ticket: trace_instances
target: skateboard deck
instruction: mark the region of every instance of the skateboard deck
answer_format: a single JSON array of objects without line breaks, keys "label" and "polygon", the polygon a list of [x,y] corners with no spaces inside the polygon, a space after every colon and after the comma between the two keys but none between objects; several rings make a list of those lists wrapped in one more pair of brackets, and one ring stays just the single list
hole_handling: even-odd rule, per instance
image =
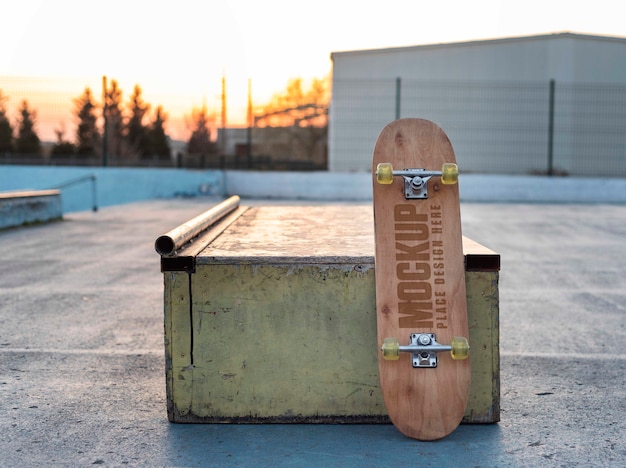
[{"label": "skateboard deck", "polygon": [[465,275],[455,153],[448,138],[441,128],[427,120],[410,118],[391,122],[381,132],[375,145],[372,170],[375,230],[375,263],[377,324],[380,382],[385,404],[391,420],[399,431],[410,437],[421,440],[435,440],[450,434],[460,424],[469,397],[470,371]]}]

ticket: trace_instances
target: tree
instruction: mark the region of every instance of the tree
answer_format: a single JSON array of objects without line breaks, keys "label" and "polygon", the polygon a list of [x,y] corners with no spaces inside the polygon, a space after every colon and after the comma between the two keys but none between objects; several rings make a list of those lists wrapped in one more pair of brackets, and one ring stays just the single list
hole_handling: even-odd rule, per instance
[{"label": "tree", "polygon": [[327,127],[328,104],[330,99],[329,84],[329,78],[313,80],[308,90],[303,89],[303,81],[300,77],[289,81],[284,92],[273,96],[271,100],[254,119],[256,126],[276,126]]},{"label": "tree", "polygon": [[64,139],[64,128],[56,129],[55,132],[57,137],[57,141],[53,147],[51,151],[51,157],[58,157],[71,156],[75,154],[76,148],[74,144]]},{"label": "tree", "polygon": [[111,155],[119,157],[125,155],[125,149],[123,143],[123,133],[122,92],[116,80],[112,80],[110,88],[105,89],[103,112],[106,124],[106,128],[104,132],[108,153]]},{"label": "tree", "polygon": [[150,151],[149,144],[148,128],[143,123],[145,117],[150,109],[150,105],[144,102],[142,96],[142,88],[137,84],[134,88],[133,93],[130,98],[129,106],[128,107],[130,114],[125,126],[125,134],[126,140],[131,151],[141,157],[149,155]]},{"label": "tree", "polygon": [[41,152],[41,143],[35,129],[36,123],[36,111],[29,109],[27,100],[23,100],[21,107],[19,110],[18,125],[18,133],[15,142],[15,151],[20,154],[39,155]]},{"label": "tree", "polygon": [[203,105],[203,107],[199,109],[195,108],[192,111],[192,123],[193,131],[187,146],[187,152],[190,154],[199,154],[203,156],[212,152],[213,148],[213,144],[211,142],[209,126],[211,121],[207,113],[206,105]]},{"label": "tree", "polygon": [[169,159],[171,155],[171,151],[168,139],[166,135],[164,126],[167,119],[167,114],[164,113],[162,105],[156,108],[154,120],[151,125],[148,132],[149,150],[147,155],[152,156],[156,156],[160,159]]},{"label": "tree", "polygon": [[76,153],[80,156],[96,156],[100,147],[101,136],[97,128],[96,104],[95,104],[91,90],[88,86],[84,91],[82,95],[74,100],[75,112],[78,122],[76,133]]},{"label": "tree", "polygon": [[13,129],[8,118],[5,105],[6,101],[8,101],[8,97],[3,96],[2,90],[0,90],[0,153],[9,153],[13,151]]},{"label": "tree", "polygon": [[303,89],[303,80],[298,78],[290,80],[284,93],[274,95],[269,104],[263,108],[263,113],[255,117],[255,126],[274,126],[291,127],[290,136],[292,147],[296,146],[300,148],[307,160],[312,161],[326,158],[326,149],[328,122],[328,106],[330,98],[329,85],[329,78],[313,80],[308,90]]}]

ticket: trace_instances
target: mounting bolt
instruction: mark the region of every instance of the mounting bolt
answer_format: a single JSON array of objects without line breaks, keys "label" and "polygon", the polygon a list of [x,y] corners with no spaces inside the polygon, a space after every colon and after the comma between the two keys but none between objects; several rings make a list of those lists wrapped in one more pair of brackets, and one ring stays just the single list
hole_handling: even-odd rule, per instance
[{"label": "mounting bolt", "polygon": [[418,191],[421,190],[421,189],[424,184],[424,180],[421,178],[423,177],[415,176],[417,177],[413,177],[411,181],[411,185],[413,189]]},{"label": "mounting bolt", "polygon": [[431,339],[429,335],[423,334],[418,338],[418,340],[419,344],[423,346],[429,345],[431,343]]}]

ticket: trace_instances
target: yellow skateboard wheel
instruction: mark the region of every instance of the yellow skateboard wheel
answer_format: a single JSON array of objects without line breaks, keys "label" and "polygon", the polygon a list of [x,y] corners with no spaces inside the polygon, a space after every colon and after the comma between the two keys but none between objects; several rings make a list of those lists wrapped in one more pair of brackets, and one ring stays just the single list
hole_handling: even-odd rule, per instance
[{"label": "yellow skateboard wheel", "polygon": [[453,337],[451,344],[451,355],[452,359],[457,360],[462,360],[468,358],[469,349],[469,345],[467,339],[463,337]]},{"label": "yellow skateboard wheel", "polygon": [[448,185],[456,184],[458,180],[458,166],[453,163],[444,163],[441,172],[442,172],[441,179],[441,183]]},{"label": "yellow skateboard wheel", "polygon": [[400,351],[399,350],[399,341],[395,338],[384,338],[383,344],[381,348],[383,359],[388,360],[398,360]]},{"label": "yellow skateboard wheel", "polygon": [[388,163],[381,163],[377,165],[376,175],[378,184],[391,184],[393,181],[393,169],[392,164]]}]

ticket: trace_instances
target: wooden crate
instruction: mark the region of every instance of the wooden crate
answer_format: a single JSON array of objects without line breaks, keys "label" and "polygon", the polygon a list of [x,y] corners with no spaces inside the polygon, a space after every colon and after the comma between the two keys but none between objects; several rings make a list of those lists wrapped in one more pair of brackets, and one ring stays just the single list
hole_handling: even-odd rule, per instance
[{"label": "wooden crate", "polygon": [[[308,422],[313,423],[384,422],[388,420],[378,381],[372,208],[367,206],[306,206],[238,207],[181,249],[163,255],[161,264],[164,275],[166,377],[168,416],[172,422]],[[466,274],[471,351],[472,385],[464,423],[489,423],[499,421],[498,273],[499,255],[465,238]]]}]

